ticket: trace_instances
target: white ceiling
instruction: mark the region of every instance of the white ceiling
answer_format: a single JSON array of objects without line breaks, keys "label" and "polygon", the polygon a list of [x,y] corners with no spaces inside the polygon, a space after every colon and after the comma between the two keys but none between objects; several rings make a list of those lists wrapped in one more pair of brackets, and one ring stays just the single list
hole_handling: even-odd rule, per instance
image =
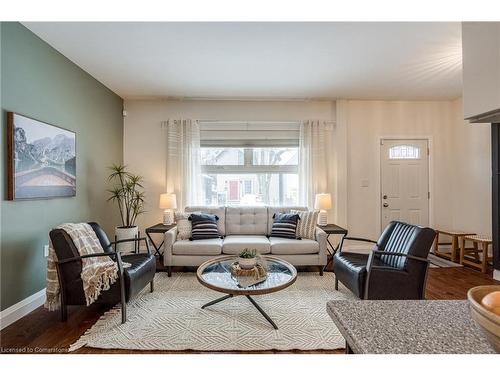
[{"label": "white ceiling", "polygon": [[442,99],[455,98],[461,95],[461,36],[459,23],[115,23],[111,22],[84,23],[26,22],[25,26],[123,98],[148,97],[243,98],[353,98],[376,99]]}]

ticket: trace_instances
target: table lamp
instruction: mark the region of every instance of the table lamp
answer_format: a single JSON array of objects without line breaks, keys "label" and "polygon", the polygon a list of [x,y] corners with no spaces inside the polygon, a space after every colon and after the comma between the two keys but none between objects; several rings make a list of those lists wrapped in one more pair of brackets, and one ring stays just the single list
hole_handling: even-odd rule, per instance
[{"label": "table lamp", "polygon": [[332,207],[331,194],[327,193],[323,193],[321,194],[316,194],[315,199],[315,203],[314,208],[320,210],[318,217],[318,225],[321,226],[326,226],[328,222],[328,218],[326,210],[331,209]]},{"label": "table lamp", "polygon": [[159,208],[164,209],[163,218],[163,224],[166,225],[170,225],[174,223],[173,216],[174,218],[173,211],[177,208],[176,199],[176,195],[172,193],[164,193],[160,195]]}]

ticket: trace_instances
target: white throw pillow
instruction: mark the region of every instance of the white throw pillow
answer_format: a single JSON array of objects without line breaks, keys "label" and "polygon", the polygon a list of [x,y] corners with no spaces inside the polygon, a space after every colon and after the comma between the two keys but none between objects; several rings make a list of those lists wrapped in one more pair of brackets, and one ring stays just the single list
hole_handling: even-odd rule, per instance
[{"label": "white throw pillow", "polygon": [[318,211],[306,211],[290,210],[290,213],[294,214],[298,214],[300,218],[297,225],[297,231],[296,233],[298,237],[305,239],[310,239],[315,240],[316,236],[315,235],[318,217]]},{"label": "white throw pillow", "polygon": [[188,220],[191,214],[192,213],[176,212],[175,214],[175,218],[177,229],[177,240],[185,240],[190,238],[192,233],[192,224],[190,220]]}]

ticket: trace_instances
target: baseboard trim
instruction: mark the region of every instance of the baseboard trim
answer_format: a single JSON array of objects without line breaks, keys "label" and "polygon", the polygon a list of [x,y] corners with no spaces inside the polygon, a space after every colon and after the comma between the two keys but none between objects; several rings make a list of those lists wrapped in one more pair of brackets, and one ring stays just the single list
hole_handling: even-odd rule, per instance
[{"label": "baseboard trim", "polygon": [[494,269],[493,272],[493,279],[500,281],[500,270]]},{"label": "baseboard trim", "polygon": [[45,294],[46,290],[45,288],[0,312],[0,330],[10,325],[28,314],[40,306],[44,304],[45,298]]}]

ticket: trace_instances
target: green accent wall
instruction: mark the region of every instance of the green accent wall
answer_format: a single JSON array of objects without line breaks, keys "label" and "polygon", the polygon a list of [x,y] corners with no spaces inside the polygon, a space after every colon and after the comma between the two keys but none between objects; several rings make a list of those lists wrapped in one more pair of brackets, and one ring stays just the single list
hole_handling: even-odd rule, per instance
[{"label": "green accent wall", "polygon": [[[48,243],[48,233],[51,228],[65,222],[98,221],[111,236],[118,219],[115,207],[106,201],[108,166],[113,163],[121,163],[123,158],[123,100],[95,79],[20,24],[3,22],[0,30],[1,44],[1,139],[2,148],[0,165],[3,182],[0,186],[1,208],[0,289],[1,311],[45,288],[46,267],[47,261],[43,253],[43,246]],[[77,170],[77,188],[76,197],[26,201],[6,201],[6,111],[12,111],[71,130],[76,132]]]}]

